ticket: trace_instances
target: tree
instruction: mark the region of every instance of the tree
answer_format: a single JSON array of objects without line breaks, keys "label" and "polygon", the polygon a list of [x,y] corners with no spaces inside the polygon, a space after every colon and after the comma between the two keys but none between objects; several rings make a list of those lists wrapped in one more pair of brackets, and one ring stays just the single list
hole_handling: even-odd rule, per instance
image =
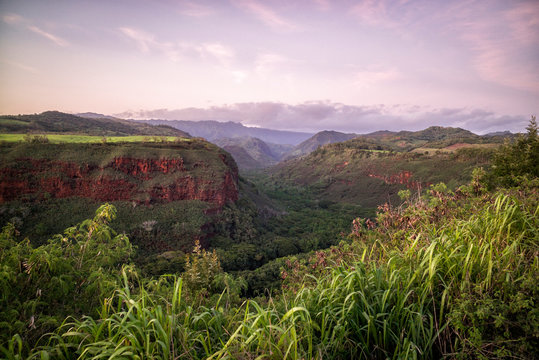
[{"label": "tree", "polygon": [[103,298],[111,295],[118,285],[121,266],[128,261],[133,252],[132,246],[125,234],[117,234],[108,224],[116,217],[116,209],[111,204],[104,204],[96,212],[95,217],[65,230],[63,234],[55,236],[45,245],[33,249],[28,239],[19,242],[16,238],[17,232],[13,224],[6,225],[0,235],[0,347],[15,334],[19,334],[25,344],[32,346],[41,335],[56,328],[67,315],[78,316],[89,315],[99,307]]},{"label": "tree", "polygon": [[525,135],[521,135],[512,143],[507,143],[502,146],[494,156],[493,165],[487,177],[487,181],[490,188],[501,185],[502,186],[511,187],[519,185],[523,176],[530,179],[539,177],[539,146],[538,131],[536,117],[532,116]]}]

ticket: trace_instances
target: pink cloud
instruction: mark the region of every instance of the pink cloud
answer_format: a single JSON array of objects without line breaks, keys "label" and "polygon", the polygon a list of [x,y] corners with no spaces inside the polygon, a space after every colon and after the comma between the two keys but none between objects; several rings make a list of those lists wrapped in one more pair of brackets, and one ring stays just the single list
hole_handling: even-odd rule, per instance
[{"label": "pink cloud", "polygon": [[331,7],[331,1],[329,0],[314,0],[315,3],[317,8],[322,11],[328,11]]},{"label": "pink cloud", "polygon": [[28,26],[28,29],[35,33],[40,35],[45,38],[53,42],[57,45],[63,47],[69,46],[69,42],[61,38],[43,30],[37,27],[32,25],[33,26]]},{"label": "pink cloud", "polygon": [[181,51],[180,46],[171,42],[157,40],[154,35],[139,29],[128,27],[120,27],[119,29],[122,34],[134,41],[141,52],[146,53],[151,51],[155,51],[164,55],[171,61],[176,62],[181,58]]},{"label": "pink cloud", "polygon": [[19,25],[26,26],[27,29],[51,41],[57,45],[63,47],[70,46],[69,42],[62,38],[40,28],[31,23],[33,22],[19,15],[11,13],[6,15],[2,16],[2,20],[6,23],[10,25]]},{"label": "pink cloud", "polygon": [[277,30],[282,30],[287,31],[298,30],[299,26],[293,23],[279,15],[275,11],[269,7],[258,2],[254,0],[233,0],[234,4],[240,8],[252,14],[265,24]]},{"label": "pink cloud", "polygon": [[380,68],[374,68],[366,70],[358,71],[353,76],[354,81],[358,86],[363,88],[367,88],[380,83],[384,83],[389,81],[398,79],[401,77],[401,73],[395,68],[382,69]]},{"label": "pink cloud", "polygon": [[351,8],[351,13],[358,17],[362,22],[371,25],[380,25],[384,26],[391,27],[395,25],[394,21],[389,18],[386,5],[384,1],[378,0],[363,0]]},{"label": "pink cloud", "polygon": [[221,65],[228,66],[235,56],[233,49],[223,44],[217,42],[209,43],[174,43],[157,39],[154,35],[142,30],[129,27],[120,27],[119,29],[122,34],[135,42],[141,52],[146,53],[153,51],[164,55],[170,60],[175,62],[186,56],[195,56],[204,59],[208,59],[216,61]]},{"label": "pink cloud", "polygon": [[23,23],[21,22],[26,22],[26,18],[25,20],[23,17],[16,14],[7,14],[3,16],[2,15],[2,20],[6,23],[11,25],[14,24]]},{"label": "pink cloud", "polygon": [[539,42],[539,2],[530,2],[528,3],[524,3],[516,4],[514,8],[505,13],[505,17],[508,21],[509,25],[511,29],[513,38],[523,44],[529,45],[538,44]]},{"label": "pink cloud", "polygon": [[192,1],[185,1],[180,4],[180,8],[179,12],[180,14],[192,17],[205,17],[210,16],[214,14],[214,10],[211,8]]},{"label": "pink cloud", "polygon": [[267,76],[278,67],[281,65],[289,62],[289,59],[282,55],[274,53],[265,53],[258,55],[254,65],[254,72],[260,76],[265,77]]},{"label": "pink cloud", "polygon": [[231,48],[220,43],[204,43],[196,47],[202,57],[211,57],[215,59],[221,63],[221,64],[226,65],[235,57],[234,52]]},{"label": "pink cloud", "polygon": [[143,52],[148,52],[151,46],[156,45],[157,42],[155,41],[154,36],[150,34],[140,30],[128,27],[122,27],[118,29],[126,36],[130,38],[136,42],[139,48]]},{"label": "pink cloud", "polygon": [[14,62],[6,60],[2,60],[2,62],[10,66],[15,67],[22,70],[32,73],[38,73],[38,70],[35,68],[18,62]]},{"label": "pink cloud", "polygon": [[480,6],[462,8],[448,16],[457,16],[457,21],[450,26],[468,45],[473,57],[472,63],[478,73],[484,80],[521,90],[539,92],[539,75],[537,65],[537,59],[531,59],[528,54],[533,52],[539,45],[539,3],[520,3],[506,11],[494,12],[484,15]]}]

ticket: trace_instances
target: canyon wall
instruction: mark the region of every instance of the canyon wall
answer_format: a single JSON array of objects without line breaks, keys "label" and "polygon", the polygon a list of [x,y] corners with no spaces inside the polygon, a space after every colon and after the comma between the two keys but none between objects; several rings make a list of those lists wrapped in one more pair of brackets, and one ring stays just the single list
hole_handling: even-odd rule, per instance
[{"label": "canyon wall", "polygon": [[[210,203],[213,208],[219,208],[230,201],[235,202],[238,198],[238,172],[234,162],[229,155],[217,148],[210,146],[206,149],[182,147],[181,151],[175,151],[174,147],[168,148],[165,144],[159,147],[153,146],[148,149],[143,145],[126,145],[119,156],[113,156],[122,145],[112,145],[94,152],[90,154],[81,154],[80,159],[73,159],[73,155],[64,152],[79,151],[84,152],[88,145],[78,149],[72,144],[45,144],[33,147],[26,144],[25,156],[17,156],[16,146],[5,157],[0,166],[0,203],[21,199],[32,199],[82,197],[100,201],[132,201],[145,204],[183,200],[198,200]],[[145,150],[149,150],[147,157],[140,156]],[[29,156],[33,151],[36,156]],[[96,144],[96,148],[103,146]],[[50,156],[43,156],[44,152]]]}]

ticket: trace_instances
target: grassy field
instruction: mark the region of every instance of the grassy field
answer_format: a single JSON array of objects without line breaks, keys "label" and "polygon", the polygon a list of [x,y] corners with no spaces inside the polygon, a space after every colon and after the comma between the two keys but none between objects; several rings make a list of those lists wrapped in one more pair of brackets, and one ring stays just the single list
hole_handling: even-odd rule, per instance
[{"label": "grassy field", "polygon": [[[170,136],[163,136],[163,137],[136,135],[138,136],[120,136],[106,137],[100,136],[78,135],[72,135],[46,134],[46,136],[51,143],[99,143],[104,141],[116,143],[117,142],[160,142],[166,139],[166,141],[176,141],[180,139],[183,141],[192,141],[188,138],[181,138]],[[25,141],[26,134],[10,134],[2,133],[0,136],[0,142],[20,142]]]},{"label": "grassy field", "polygon": [[418,153],[430,154],[443,153],[455,153],[458,149],[467,148],[475,148],[490,149],[494,149],[501,145],[496,143],[478,144],[470,144],[459,143],[443,148],[438,148],[420,147],[412,150],[411,152]]}]

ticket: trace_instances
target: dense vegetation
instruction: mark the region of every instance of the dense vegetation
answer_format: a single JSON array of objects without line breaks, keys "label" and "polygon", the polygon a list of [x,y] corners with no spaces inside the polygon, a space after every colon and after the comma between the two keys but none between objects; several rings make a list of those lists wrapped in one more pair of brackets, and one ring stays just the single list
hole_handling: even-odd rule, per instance
[{"label": "dense vegetation", "polygon": [[464,148],[451,152],[444,152],[428,154],[412,152],[395,152],[387,150],[380,150],[380,145],[373,142],[359,139],[355,139],[340,143],[335,143],[319,148],[306,157],[285,161],[267,171],[274,182],[300,185],[309,187],[320,199],[359,204],[373,208],[385,202],[399,204],[398,192],[404,189],[417,190],[439,182],[446,182],[451,189],[469,180],[473,169],[479,166],[487,166],[494,150],[478,148]]},{"label": "dense vegetation", "polygon": [[[366,150],[379,150],[389,152],[411,152],[422,154],[452,153],[459,149],[465,148],[490,150],[515,136],[509,132],[498,134],[489,134],[480,136],[464,129],[447,127],[433,126],[420,131],[402,131],[398,132],[382,131],[361,135],[344,133],[333,131],[322,131],[295,146],[270,144],[258,139],[250,137],[236,138],[213,138],[213,142],[231,153],[241,170],[246,170],[267,168],[284,159],[292,159],[308,155],[314,151],[329,144],[339,143],[338,147],[352,148]],[[328,146],[325,150],[336,151],[336,147]]]},{"label": "dense vegetation", "polygon": [[143,122],[138,122],[112,118],[88,118],[60,112],[56,111],[48,111],[40,114],[28,115],[6,115],[0,116],[0,133],[18,133],[59,134],[63,133],[70,134],[81,134],[97,136],[121,136],[134,135],[157,136],[166,136],[189,137],[187,133],[166,125],[162,125],[152,126]]},{"label": "dense vegetation", "polygon": [[[221,213],[224,228],[215,230],[224,250],[206,251],[197,243],[192,253],[185,257],[182,274],[150,277],[130,262],[135,253],[125,235],[117,235],[110,226],[116,209],[108,204],[99,208],[94,218],[69,228],[42,246],[32,246],[28,240],[20,240],[12,223],[5,226],[0,237],[1,304],[0,313],[0,350],[7,359],[35,358],[82,359],[113,358],[199,359],[248,358],[288,359],[409,358],[535,358],[539,352],[539,314],[536,307],[539,294],[539,195],[537,127],[533,119],[526,134],[494,154],[493,166],[487,171],[477,168],[469,184],[451,187],[439,182],[420,192],[403,189],[398,193],[404,203],[398,206],[383,205],[374,218],[361,213],[361,208],[316,199],[312,192],[263,181],[265,195],[247,181],[242,184],[251,195]],[[283,236],[283,245],[297,247],[288,253],[275,253],[274,257],[317,249],[316,246],[300,248],[311,241],[334,247],[272,261],[252,272],[233,272],[249,264],[234,265],[236,261],[259,260],[248,248],[264,254],[265,241]],[[257,270],[279,265],[281,290],[248,299],[243,297]],[[350,232],[339,239],[337,213],[357,216]],[[269,200],[278,204],[265,210],[268,217],[272,211],[286,212],[287,216],[269,217],[261,224],[259,206]],[[258,243],[264,225],[273,235]]]}]

